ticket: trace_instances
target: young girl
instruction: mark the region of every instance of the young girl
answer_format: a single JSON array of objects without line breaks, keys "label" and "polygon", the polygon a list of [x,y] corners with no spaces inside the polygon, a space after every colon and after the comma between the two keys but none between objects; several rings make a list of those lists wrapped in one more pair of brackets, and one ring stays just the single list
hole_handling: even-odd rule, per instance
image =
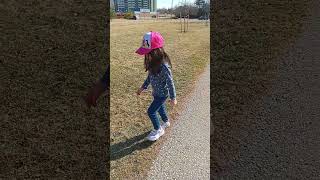
[{"label": "young girl", "polygon": [[[151,132],[146,138],[151,141],[155,141],[164,134],[164,128],[171,126],[167,115],[165,102],[169,95],[170,101],[173,106],[177,104],[175,87],[170,67],[172,66],[171,62],[169,57],[163,48],[164,42],[163,38],[160,33],[156,32],[149,32],[144,35],[142,45],[136,52],[137,53],[145,56],[144,64],[148,75],[145,81],[141,87],[137,90],[137,95],[140,95],[143,91],[147,89],[149,84],[151,84],[153,91],[152,96],[153,94],[154,99],[147,111],[149,118],[150,118],[154,128]],[[163,122],[164,122],[161,126],[157,113],[159,113]]]}]

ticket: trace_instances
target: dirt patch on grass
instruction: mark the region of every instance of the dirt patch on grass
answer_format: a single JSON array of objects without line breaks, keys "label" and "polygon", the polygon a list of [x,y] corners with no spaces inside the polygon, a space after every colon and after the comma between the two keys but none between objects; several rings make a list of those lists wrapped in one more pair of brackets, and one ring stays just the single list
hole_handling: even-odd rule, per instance
[{"label": "dirt patch on grass", "polygon": [[82,2],[73,0],[53,1],[46,0],[42,1],[7,1],[1,4],[2,32],[1,38],[2,46],[0,73],[0,94],[1,98],[0,117],[0,137],[1,141],[0,170],[0,178],[68,178],[107,178],[107,170],[108,124],[106,119],[109,115],[109,105],[108,97],[104,96],[99,103],[99,107],[94,110],[87,110],[81,98],[94,81],[102,75],[106,67],[107,51],[105,44],[107,6],[105,1],[90,1]]},{"label": "dirt patch on grass", "polygon": [[[153,160],[155,160],[158,148],[163,140],[155,143],[145,142],[141,140],[148,134],[152,127],[151,123],[146,114],[147,108],[152,99],[150,91],[140,97],[135,96],[136,89],[141,86],[147,74],[143,70],[143,58],[134,53],[137,48],[141,45],[141,39],[145,32],[152,30],[161,32],[165,39],[165,49],[170,56],[173,62],[173,70],[174,78],[177,89],[177,95],[179,103],[188,93],[192,89],[192,85],[195,80],[197,75],[203,71],[205,66],[209,64],[209,27],[200,22],[191,23],[189,27],[189,32],[185,34],[180,33],[180,27],[179,23],[164,21],[144,21],[140,25],[139,21],[124,21],[120,24],[118,20],[113,24],[111,22],[111,95],[110,99],[111,105],[110,113],[111,123],[111,179],[119,179],[142,178],[148,170]],[[179,112],[179,107],[173,109],[169,107],[171,118]]]},{"label": "dirt patch on grass", "polygon": [[216,175],[225,171],[228,167],[228,161],[238,157],[237,151],[238,147],[237,138],[233,136],[233,132],[239,123],[245,123],[245,118],[241,117],[243,109],[252,103],[264,94],[277,71],[277,57],[285,51],[300,33],[303,20],[308,14],[308,0],[294,1],[281,1],[273,0],[269,1],[261,0],[256,1],[250,0],[215,1],[212,5],[212,21],[211,34],[212,38],[211,45],[211,95],[212,99],[211,110],[211,119],[214,126],[214,133],[211,137],[211,171],[212,175]]}]

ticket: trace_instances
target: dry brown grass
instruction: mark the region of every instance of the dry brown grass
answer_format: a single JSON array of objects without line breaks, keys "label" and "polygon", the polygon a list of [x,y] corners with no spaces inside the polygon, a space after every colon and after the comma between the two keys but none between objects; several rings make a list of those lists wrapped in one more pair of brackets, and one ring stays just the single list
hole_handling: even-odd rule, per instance
[{"label": "dry brown grass", "polygon": [[1,2],[1,27],[0,96],[1,101],[0,112],[0,179],[30,179],[37,178],[46,179],[50,178],[67,179],[75,178],[86,179],[107,178],[107,154],[108,140],[107,135],[108,131],[106,117],[108,113],[108,99],[105,95],[101,100],[97,109],[89,110],[84,106],[81,97],[85,94],[91,83],[101,76],[107,64],[107,56],[105,47],[106,1],[88,1],[84,2],[74,0],[52,1],[47,0],[39,1],[32,0],[28,1],[11,1]]},{"label": "dry brown grass", "polygon": [[211,138],[211,171],[212,175],[216,175],[220,173],[227,172],[229,160],[237,158],[238,141],[234,133],[240,123],[243,125],[249,125],[245,118],[241,116],[246,106],[250,106],[253,102],[268,90],[268,85],[274,77],[278,63],[277,59],[290,45],[301,30],[303,19],[307,16],[308,6],[308,0],[285,1],[273,0],[229,0],[225,1],[214,1],[213,6],[212,36],[211,85],[211,94],[212,98],[211,111],[211,119],[215,129],[214,133]]},{"label": "dry brown grass", "polygon": [[[151,123],[146,114],[147,108],[152,98],[150,92],[138,98],[135,94],[136,90],[141,86],[146,76],[143,67],[143,58],[134,53],[137,48],[141,45],[141,39],[145,32],[152,30],[161,32],[165,39],[165,49],[169,54],[173,64],[173,73],[177,91],[177,96],[178,102],[183,98],[192,87],[193,82],[198,74],[202,72],[205,66],[209,64],[209,27],[202,23],[194,23],[190,24],[188,33],[184,34],[180,33],[180,24],[167,21],[144,21],[140,24],[139,21],[128,21],[124,20],[120,21],[111,22],[111,55],[111,94],[110,98],[111,106],[110,112],[111,126],[111,179],[126,179],[139,175],[143,176],[156,156],[156,149],[162,141],[154,143],[140,142],[141,139],[145,137],[152,127]],[[172,108],[168,108],[173,116]]]}]

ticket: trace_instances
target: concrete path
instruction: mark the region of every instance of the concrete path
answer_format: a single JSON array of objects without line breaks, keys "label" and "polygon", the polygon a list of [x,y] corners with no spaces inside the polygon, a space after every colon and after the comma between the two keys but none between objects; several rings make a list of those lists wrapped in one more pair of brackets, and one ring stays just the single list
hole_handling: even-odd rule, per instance
[{"label": "concrete path", "polygon": [[171,130],[171,134],[165,134],[169,137],[162,147],[158,157],[155,161],[153,166],[149,174],[149,179],[154,180],[181,179],[185,180],[210,179],[210,70],[208,66],[206,70],[201,76],[194,91],[187,102],[186,106],[174,125]]},{"label": "concrete path", "polygon": [[239,158],[230,161],[231,168],[225,173],[213,178],[217,179],[320,179],[320,1],[314,1],[313,17],[307,21],[305,30],[292,49],[280,60],[279,75],[273,85],[272,91],[251,109],[248,109],[246,121],[251,122],[249,126],[239,127],[239,131],[235,136],[239,138],[240,142]]}]

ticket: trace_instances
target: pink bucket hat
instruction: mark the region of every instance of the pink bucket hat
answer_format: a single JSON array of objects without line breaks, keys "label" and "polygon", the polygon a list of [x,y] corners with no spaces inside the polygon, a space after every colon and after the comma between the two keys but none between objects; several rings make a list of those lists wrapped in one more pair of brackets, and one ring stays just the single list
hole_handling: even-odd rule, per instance
[{"label": "pink bucket hat", "polygon": [[149,53],[154,49],[160,48],[163,47],[164,43],[164,39],[163,38],[159,32],[155,32],[149,31],[151,32],[146,33],[143,38],[142,45],[142,46],[135,52],[140,55],[144,55]]}]

